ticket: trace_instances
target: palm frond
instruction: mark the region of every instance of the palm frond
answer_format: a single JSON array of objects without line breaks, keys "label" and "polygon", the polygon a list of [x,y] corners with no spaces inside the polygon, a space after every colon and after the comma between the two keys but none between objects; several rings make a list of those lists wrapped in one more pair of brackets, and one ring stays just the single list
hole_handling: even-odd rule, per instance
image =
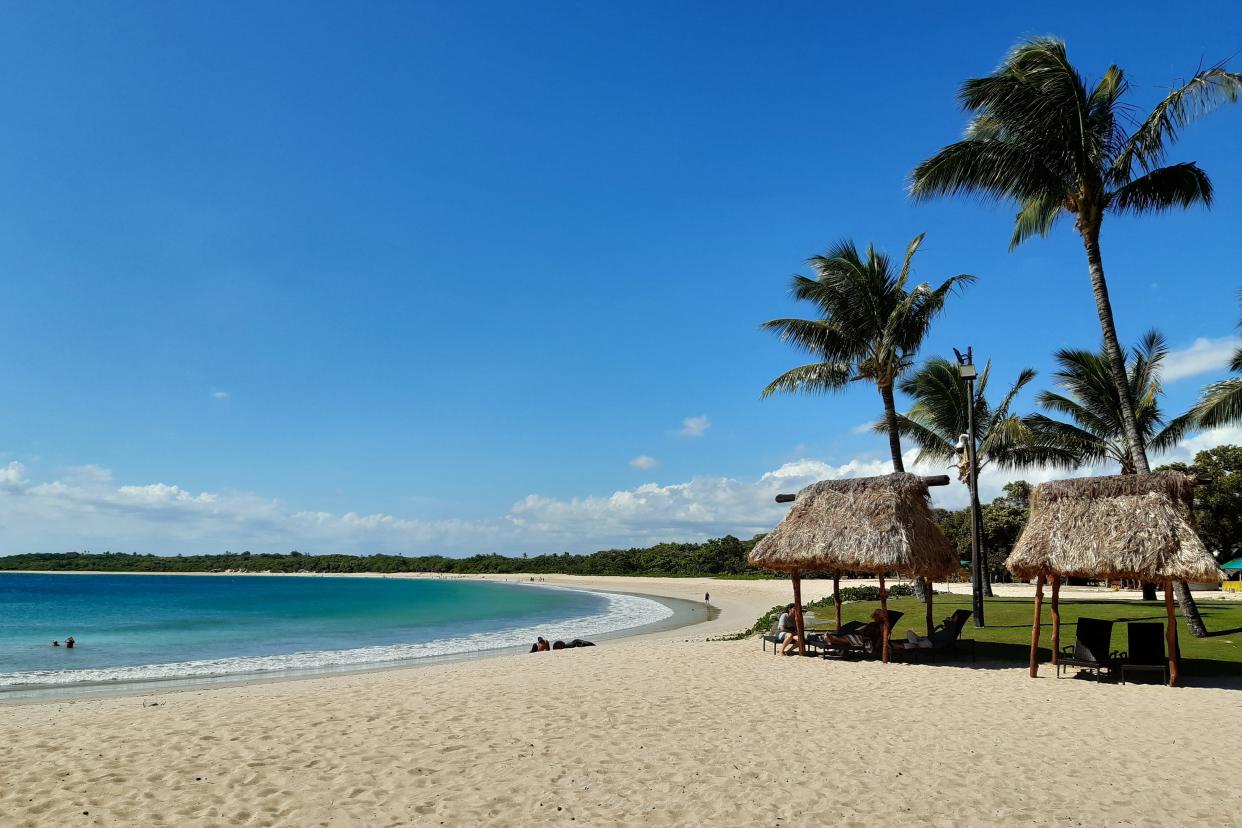
[{"label": "palm frond", "polygon": [[1021,145],[1010,141],[969,139],[946,146],[931,158],[919,164],[912,173],[908,189],[916,202],[943,195],[971,194],[994,200],[1013,199],[1023,203],[1029,200],[1064,197],[1067,189],[1063,181],[1038,158]]},{"label": "palm frond", "polygon": [[1042,196],[1025,200],[1016,217],[1009,247],[1011,251],[1018,247],[1022,242],[1034,235],[1048,235],[1064,208],[1065,199],[1062,193],[1052,192]]},{"label": "palm frond", "polygon": [[1175,141],[1180,130],[1199,116],[1226,102],[1236,102],[1242,89],[1242,74],[1227,71],[1220,64],[1198,72],[1186,83],[1169,93],[1134,132],[1113,164],[1112,179],[1119,181],[1129,180],[1135,161],[1145,170],[1152,170],[1160,164],[1164,157],[1166,145]]},{"label": "palm frond", "polygon": [[766,398],[776,393],[822,394],[840,390],[850,383],[852,372],[847,364],[839,363],[813,363],[794,368],[779,376],[765,387],[761,394],[761,398]]},{"label": "palm frond", "polygon": [[1166,210],[1175,207],[1188,207],[1199,202],[1210,206],[1213,194],[1212,185],[1206,173],[1193,162],[1157,168],[1123,185],[1110,195],[1110,206],[1118,212],[1137,214]]},{"label": "palm frond", "polygon": [[1212,384],[1206,387],[1199,403],[1192,409],[1191,413],[1199,427],[1208,428],[1242,422],[1242,377],[1235,377]]}]

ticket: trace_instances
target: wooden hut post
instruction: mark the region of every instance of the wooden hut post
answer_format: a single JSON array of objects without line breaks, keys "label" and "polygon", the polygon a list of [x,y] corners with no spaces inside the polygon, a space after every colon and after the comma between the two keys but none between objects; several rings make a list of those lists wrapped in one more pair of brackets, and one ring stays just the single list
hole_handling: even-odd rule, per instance
[{"label": "wooden hut post", "polygon": [[934,585],[932,580],[928,579],[926,583],[925,620],[928,638],[932,636],[934,630],[933,611],[933,603]]},{"label": "wooden hut post", "polygon": [[887,607],[887,592],[884,577],[880,572],[879,577],[880,601],[882,617],[882,659],[883,663],[889,663],[889,650],[890,640],[889,621]]},{"label": "wooden hut post", "polygon": [[836,618],[836,629],[839,631],[842,625],[841,616],[842,601],[841,603],[839,582],[840,578],[840,572],[835,572],[833,578],[833,587]]},{"label": "wooden hut post", "polygon": [[1174,687],[1178,686],[1179,670],[1178,634],[1177,630],[1171,581],[1164,584],[1164,590],[1167,618],[1167,628],[1166,632],[1169,661],[1169,686]]},{"label": "wooden hut post", "polygon": [[792,578],[795,608],[794,613],[798,642],[799,655],[805,656],[805,637],[800,586],[800,571],[795,569],[792,573]]},{"label": "wooden hut post", "polygon": [[1051,611],[1053,624],[1052,633],[1052,665],[1057,665],[1060,646],[1060,620],[1059,605],[1060,575],[1055,574],[1051,576]]},{"label": "wooden hut post", "polygon": [[1029,669],[1030,677],[1036,678],[1038,669],[1038,649],[1041,627],[1041,619],[1043,592],[1045,577],[1042,573],[1038,575],[1036,589],[1029,661]]}]

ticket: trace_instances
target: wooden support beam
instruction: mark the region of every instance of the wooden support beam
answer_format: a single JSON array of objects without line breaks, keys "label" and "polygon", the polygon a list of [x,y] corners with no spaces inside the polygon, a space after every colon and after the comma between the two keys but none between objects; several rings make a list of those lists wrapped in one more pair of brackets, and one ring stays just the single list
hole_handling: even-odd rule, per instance
[{"label": "wooden support beam", "polygon": [[840,578],[840,572],[835,572],[833,578],[834,601],[836,617],[836,629],[839,631],[842,625],[841,616],[842,602],[841,602],[839,582]]},{"label": "wooden support beam", "polygon": [[1167,619],[1167,626],[1166,633],[1169,662],[1169,686],[1174,687],[1178,686],[1179,676],[1179,666],[1178,635],[1172,587],[1172,582],[1165,582],[1164,589]]},{"label": "wooden support beam", "polygon": [[887,606],[887,592],[882,572],[879,576],[880,601],[882,616],[882,659],[883,663],[889,663],[889,651],[890,641],[889,620]]},{"label": "wooden support beam", "polygon": [[926,584],[925,620],[928,639],[932,636],[934,630],[933,609],[933,583],[929,579]]},{"label": "wooden support beam", "polygon": [[1045,576],[1041,573],[1037,579],[1034,607],[1034,615],[1032,627],[1029,661],[1029,673],[1031,678],[1036,678],[1038,674],[1038,649],[1041,627],[1041,619],[1043,592]]},{"label": "wooden support beam", "polygon": [[805,635],[800,586],[800,571],[794,569],[792,576],[795,610],[794,611],[799,655],[805,657]]},{"label": "wooden support beam", "polygon": [[[946,486],[950,484],[950,479],[948,475],[930,475],[921,477],[922,482],[929,487]],[[788,503],[793,502],[797,499],[797,494],[785,493],[780,493],[775,496],[775,502],[780,503]]]},{"label": "wooden support beam", "polygon": [[1051,609],[1053,625],[1052,634],[1052,663],[1055,667],[1058,662],[1060,646],[1060,628],[1059,595],[1061,581],[1060,576],[1053,574],[1051,578]]}]

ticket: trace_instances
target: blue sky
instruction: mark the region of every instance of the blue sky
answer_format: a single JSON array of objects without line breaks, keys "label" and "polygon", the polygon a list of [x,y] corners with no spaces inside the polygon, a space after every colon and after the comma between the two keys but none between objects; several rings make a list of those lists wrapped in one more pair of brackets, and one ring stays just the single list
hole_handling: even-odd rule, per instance
[{"label": "blue sky", "polygon": [[[965,121],[953,98],[962,79],[987,73],[1023,35],[1062,35],[1077,65],[1095,78],[1113,61],[1127,69],[1136,105],[1147,109],[1177,80],[1242,50],[1242,13],[1184,14],[1065,5],[891,8],[818,4],[305,4],[176,4],[9,4],[0,38],[4,124],[0,169],[0,321],[6,334],[0,384],[2,552],[91,548],[177,553],[243,548],[318,551],[554,551],[751,531],[778,520],[769,493],[825,475],[882,470],[885,443],[855,428],[877,415],[878,395],[864,387],[836,397],[758,400],[761,387],[801,357],[758,328],[764,319],[800,312],[788,299],[788,278],[836,238],[872,241],[897,254],[915,233],[927,231],[914,276],[929,281],[966,271],[980,277],[932,330],[926,355],[971,344],[1004,381],[1028,365],[1047,375],[1054,348],[1095,346],[1099,334],[1080,245],[1069,225],[1007,253],[1012,209],[962,201],[911,205],[903,185],[913,165],[959,135]],[[1158,325],[1176,351],[1167,407],[1185,408],[1203,384],[1222,375],[1239,314],[1236,242],[1242,207],[1241,105],[1216,111],[1188,130],[1171,159],[1199,161],[1217,184],[1214,209],[1106,223],[1103,247],[1120,333],[1128,341]],[[1235,437],[1225,433],[1201,436],[1188,450]]]}]

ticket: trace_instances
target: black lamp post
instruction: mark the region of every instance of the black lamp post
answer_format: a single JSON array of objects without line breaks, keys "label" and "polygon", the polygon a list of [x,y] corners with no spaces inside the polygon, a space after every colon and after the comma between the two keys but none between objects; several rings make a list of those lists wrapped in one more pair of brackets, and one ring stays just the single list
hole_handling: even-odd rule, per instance
[{"label": "black lamp post", "polygon": [[963,440],[967,454],[971,508],[971,571],[974,626],[978,629],[985,626],[982,567],[982,543],[981,520],[977,478],[978,468],[976,449],[976,432],[974,419],[976,368],[973,362],[972,348],[968,347],[965,356],[955,348],[954,352],[957,358],[959,375],[967,383],[967,406],[968,428]]}]

